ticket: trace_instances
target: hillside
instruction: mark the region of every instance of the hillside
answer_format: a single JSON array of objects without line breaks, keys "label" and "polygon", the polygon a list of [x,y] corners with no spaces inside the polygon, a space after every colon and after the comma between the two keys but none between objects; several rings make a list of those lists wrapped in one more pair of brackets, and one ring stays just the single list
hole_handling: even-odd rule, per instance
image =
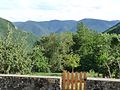
[{"label": "hillside", "polygon": [[21,22],[15,22],[14,24],[19,28],[22,30],[29,32],[31,32],[36,35],[43,35],[48,34],[53,32],[58,33],[68,31],[74,32],[76,29],[75,30],[77,23],[76,21],[63,21],[55,20],[51,20],[51,21],[37,22],[33,21]]},{"label": "hillside", "polygon": [[113,33],[120,34],[120,23],[117,24],[105,31],[107,33]]},{"label": "hillside", "polygon": [[43,35],[48,34],[53,32],[58,33],[65,32],[67,31],[74,32],[76,31],[77,23],[82,22],[88,26],[88,28],[95,30],[98,32],[102,32],[111,27],[119,22],[120,21],[109,21],[94,19],[83,19],[79,21],[69,20],[62,21],[58,20],[44,21],[38,22],[34,21],[18,22],[14,22],[14,25],[21,29],[22,30],[33,33],[35,35],[40,36],[38,35]]},{"label": "hillside", "polygon": [[2,18],[0,18],[0,37],[4,38],[5,36],[6,38],[6,34],[11,30],[12,31],[12,35],[13,39],[20,39],[17,41],[21,40],[22,37],[25,37],[27,41],[27,43],[31,46],[37,39],[38,38],[31,33],[25,32],[24,32],[15,28],[15,26],[9,21]]},{"label": "hillside", "polygon": [[15,29],[15,26],[9,21],[2,18],[0,18],[0,36],[3,36],[7,33],[8,29]]},{"label": "hillside", "polygon": [[90,27],[89,28],[98,32],[102,32],[113,26],[119,22],[118,20],[114,21],[98,20],[99,19],[84,19],[80,21],[82,22],[86,25],[88,26],[86,27]]}]

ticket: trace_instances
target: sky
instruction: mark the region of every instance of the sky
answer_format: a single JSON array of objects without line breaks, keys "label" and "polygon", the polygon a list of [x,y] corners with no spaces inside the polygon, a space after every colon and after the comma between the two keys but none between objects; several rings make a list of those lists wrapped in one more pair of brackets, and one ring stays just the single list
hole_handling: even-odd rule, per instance
[{"label": "sky", "polygon": [[120,0],[0,0],[0,17],[4,18],[11,21],[25,21],[30,20],[37,21],[41,21],[56,20],[54,19],[61,20],[80,20],[84,18],[90,18],[106,20],[120,20]]}]

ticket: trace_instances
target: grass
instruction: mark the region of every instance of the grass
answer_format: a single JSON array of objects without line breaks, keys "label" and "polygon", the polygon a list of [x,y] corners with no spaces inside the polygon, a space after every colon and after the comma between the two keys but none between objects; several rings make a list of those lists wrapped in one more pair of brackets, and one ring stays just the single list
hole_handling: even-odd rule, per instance
[{"label": "grass", "polygon": [[99,76],[98,75],[98,73],[93,72],[95,71],[89,71],[91,72],[87,72],[87,77],[96,77],[100,77],[98,78],[102,77],[102,74],[99,74]]},{"label": "grass", "polygon": [[[35,72],[37,73],[32,73],[32,75],[41,76],[62,76],[62,73],[49,73],[39,72]],[[94,72],[87,72],[87,77],[98,77],[98,74]],[[101,73],[99,77],[102,77]]]},{"label": "grass", "polygon": [[62,73],[47,73],[41,72],[43,73],[39,72],[41,73],[32,73],[32,75],[41,76],[62,76]]}]

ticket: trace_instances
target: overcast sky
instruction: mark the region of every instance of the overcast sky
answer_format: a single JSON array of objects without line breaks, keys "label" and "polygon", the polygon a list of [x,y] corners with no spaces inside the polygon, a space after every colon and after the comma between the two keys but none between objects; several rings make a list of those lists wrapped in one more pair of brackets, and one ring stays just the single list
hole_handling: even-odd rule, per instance
[{"label": "overcast sky", "polygon": [[79,20],[85,18],[91,18],[107,20],[120,20],[120,0],[0,0],[0,17],[7,19],[11,21],[25,21],[29,20],[40,21],[52,20],[56,19],[61,20]]}]

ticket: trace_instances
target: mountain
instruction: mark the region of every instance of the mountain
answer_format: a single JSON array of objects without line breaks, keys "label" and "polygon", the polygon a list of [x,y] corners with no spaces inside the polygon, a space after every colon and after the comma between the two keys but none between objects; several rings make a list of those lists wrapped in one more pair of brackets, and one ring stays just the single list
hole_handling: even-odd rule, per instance
[{"label": "mountain", "polygon": [[52,20],[51,21],[37,22],[33,21],[21,22],[16,22],[14,23],[15,25],[16,26],[22,30],[29,32],[31,32],[36,35],[43,35],[48,34],[53,32],[58,33],[68,31],[74,32],[76,27],[77,23],[76,21],[68,21],[70,20],[66,21]]},{"label": "mountain", "polygon": [[107,33],[113,33],[120,34],[120,23],[117,24],[110,28],[105,31]]},{"label": "mountain", "polygon": [[62,21],[58,20],[44,21],[38,22],[34,21],[18,22],[14,22],[14,25],[20,29],[24,31],[33,33],[33,34],[38,36],[41,35],[45,35],[53,32],[58,33],[70,31],[70,32],[74,32],[78,29],[75,28],[77,28],[77,24],[80,22],[82,22],[89,28],[98,32],[102,32],[111,27],[119,22],[118,20],[114,21],[108,21],[96,19],[83,19],[79,21],[72,20],[68,20]]},{"label": "mountain", "polygon": [[98,32],[102,32],[113,26],[119,22],[119,20],[111,21],[102,20],[94,19],[84,19],[80,21],[83,22],[85,25],[89,26],[87,27]]},{"label": "mountain", "polygon": [[16,28],[13,24],[13,23],[5,19],[1,18],[0,19],[0,38],[2,38],[6,37],[7,33],[10,31],[12,31],[12,37],[13,39],[17,39],[17,41],[21,40],[22,37],[25,37],[27,42],[28,45],[29,43],[29,46],[32,46],[33,44],[37,39],[37,37],[31,33],[27,32],[24,32],[18,29],[16,29]]},{"label": "mountain", "polygon": [[15,26],[9,21],[2,18],[0,18],[0,36],[3,36],[7,33],[8,29],[15,29]]}]

